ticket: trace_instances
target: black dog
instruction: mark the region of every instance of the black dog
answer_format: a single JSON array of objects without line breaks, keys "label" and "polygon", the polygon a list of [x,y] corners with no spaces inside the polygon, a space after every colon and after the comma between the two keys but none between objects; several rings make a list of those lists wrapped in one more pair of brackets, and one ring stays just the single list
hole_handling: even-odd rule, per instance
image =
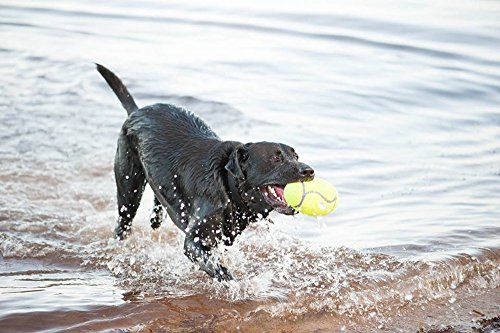
[{"label": "black dog", "polygon": [[211,251],[220,241],[230,246],[248,224],[265,217],[273,210],[285,215],[294,215],[294,209],[286,204],[283,195],[284,185],[291,182],[310,180],[314,178],[314,169],[298,161],[298,157],[293,148],[280,143],[261,142],[245,144],[233,141],[223,141],[197,116],[181,108],[167,104],[156,104],[139,109],[127,89],[116,75],[97,63],[97,69],[115,93],[129,115],[123,126],[119,137],[114,167],[116,183],[119,215],[116,234],[121,240],[130,232],[132,221],[139,206],[145,186],[148,182],[155,195],[155,205],[151,223],[152,228],[158,228],[162,221],[163,206],[176,225],[186,233],[184,250],[189,259],[199,264],[202,270],[219,280],[233,279],[228,270],[213,259]]}]

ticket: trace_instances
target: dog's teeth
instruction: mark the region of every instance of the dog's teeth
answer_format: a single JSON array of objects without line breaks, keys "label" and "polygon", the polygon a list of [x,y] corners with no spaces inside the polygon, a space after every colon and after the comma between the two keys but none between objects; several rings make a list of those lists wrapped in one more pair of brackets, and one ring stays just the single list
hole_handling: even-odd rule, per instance
[{"label": "dog's teeth", "polygon": [[278,197],[273,187],[269,186],[269,188],[272,195],[273,193],[273,196],[277,198]]}]

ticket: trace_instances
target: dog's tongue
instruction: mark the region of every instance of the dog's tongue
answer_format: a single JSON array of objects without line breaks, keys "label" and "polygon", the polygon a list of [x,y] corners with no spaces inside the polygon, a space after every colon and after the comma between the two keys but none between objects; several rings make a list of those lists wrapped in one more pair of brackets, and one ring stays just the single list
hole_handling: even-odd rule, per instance
[{"label": "dog's tongue", "polygon": [[275,185],[274,190],[277,195],[278,196],[282,199],[284,200],[284,188],[277,186],[276,187]]}]

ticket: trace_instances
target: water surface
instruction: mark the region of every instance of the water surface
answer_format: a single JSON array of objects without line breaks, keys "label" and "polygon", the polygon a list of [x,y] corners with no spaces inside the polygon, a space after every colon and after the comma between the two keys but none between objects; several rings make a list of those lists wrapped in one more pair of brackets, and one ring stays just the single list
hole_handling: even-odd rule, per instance
[{"label": "water surface", "polygon": [[[322,330],[373,331],[415,330],[432,321],[426,314],[446,309],[443,320],[457,320],[462,304],[472,296],[471,307],[484,295],[484,310],[499,314],[500,250],[500,5],[494,1],[369,1],[331,2],[271,1],[240,4],[227,1],[198,2],[130,1],[0,1],[0,326],[13,331],[102,330],[118,328],[226,331]],[[243,141],[278,141],[294,146],[303,160],[315,168],[317,175],[334,183],[341,195],[336,213],[320,219],[271,215],[272,223],[263,221],[249,228],[223,256],[237,280],[228,287],[212,282],[182,255],[183,235],[167,219],[159,231],[150,231],[148,218],[152,203],[151,191],[146,192],[131,238],[121,243],[112,238],[117,212],[112,168],[117,135],[127,115],[95,69],[93,62],[103,63],[121,76],[140,106],[166,101],[191,109],[208,122],[223,139]]]}]

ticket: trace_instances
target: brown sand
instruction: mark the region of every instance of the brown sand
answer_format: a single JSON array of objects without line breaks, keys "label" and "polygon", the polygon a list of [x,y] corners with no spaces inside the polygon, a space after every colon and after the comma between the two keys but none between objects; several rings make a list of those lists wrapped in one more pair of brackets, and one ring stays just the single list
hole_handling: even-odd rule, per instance
[{"label": "brown sand", "polygon": [[[318,333],[335,332],[462,332],[499,332],[500,318],[500,287],[479,295],[463,297],[451,304],[447,301],[437,301],[421,307],[409,307],[401,310],[389,321],[382,325],[367,316],[346,319],[334,314],[328,313],[308,314],[292,318],[274,318],[263,312],[255,312],[249,317],[248,313],[257,309],[246,308],[244,303],[233,306],[229,303],[222,305],[218,301],[217,308],[210,308],[209,302],[188,298],[178,303],[178,312],[143,324],[128,328],[127,332],[238,332],[278,332],[282,333],[295,332],[314,332]],[[168,308],[172,308],[172,304],[168,304]],[[241,315],[247,311],[246,316]]]}]

